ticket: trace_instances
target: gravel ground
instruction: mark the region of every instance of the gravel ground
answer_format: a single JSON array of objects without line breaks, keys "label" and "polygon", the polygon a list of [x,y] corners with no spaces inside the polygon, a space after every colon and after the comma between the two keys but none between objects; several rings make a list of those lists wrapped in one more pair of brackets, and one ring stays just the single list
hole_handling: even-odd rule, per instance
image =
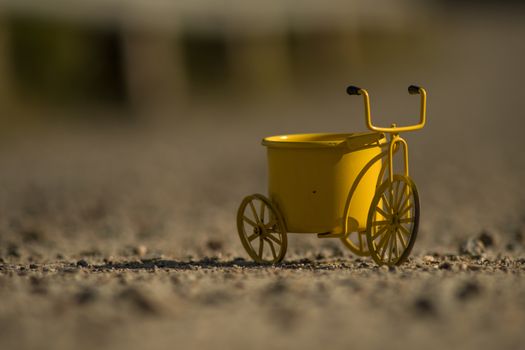
[{"label": "gravel ground", "polygon": [[315,259],[289,260],[277,266],[260,266],[238,257],[233,259],[206,258],[199,260],[175,260],[168,257],[147,259],[136,256],[110,261],[98,256],[88,256],[75,262],[60,259],[55,262],[23,264],[3,263],[0,272],[0,320],[3,348],[58,349],[119,348],[123,349],[183,347],[188,348],[315,348],[328,344],[335,349],[353,346],[373,348],[388,347],[394,349],[423,347],[433,349],[448,347],[471,349],[484,348],[520,349],[524,343],[523,328],[525,321],[525,260],[506,257],[492,258],[436,254],[411,258],[409,263],[397,268],[378,267],[366,259],[353,259],[349,257],[319,256]]}]

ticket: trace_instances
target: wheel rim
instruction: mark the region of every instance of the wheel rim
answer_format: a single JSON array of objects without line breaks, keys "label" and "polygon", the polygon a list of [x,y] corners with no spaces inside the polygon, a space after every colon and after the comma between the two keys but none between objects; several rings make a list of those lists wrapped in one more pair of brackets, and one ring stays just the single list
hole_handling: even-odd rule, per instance
[{"label": "wheel rim", "polygon": [[356,231],[349,233],[347,237],[341,238],[342,241],[349,250],[353,253],[359,256],[369,256],[370,254],[368,247],[366,235],[366,231],[357,232]]},{"label": "wheel rim", "polygon": [[401,175],[395,175],[393,183],[387,180],[379,187],[373,200],[369,211],[366,232],[368,248],[371,256],[376,263],[380,265],[400,265],[407,259],[411,251],[417,236],[419,221],[419,198],[417,189],[414,183],[409,177]]},{"label": "wheel rim", "polygon": [[238,210],[237,219],[238,232],[242,243],[245,249],[252,259],[261,263],[276,263],[282,261],[286,252],[287,244],[287,237],[284,222],[280,214],[270,200],[259,194],[256,194],[245,197]]}]

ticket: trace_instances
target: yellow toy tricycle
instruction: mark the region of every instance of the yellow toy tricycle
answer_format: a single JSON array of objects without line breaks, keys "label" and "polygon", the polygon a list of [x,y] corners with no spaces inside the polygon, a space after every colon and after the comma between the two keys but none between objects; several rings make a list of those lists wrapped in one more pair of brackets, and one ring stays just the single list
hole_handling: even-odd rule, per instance
[{"label": "yellow toy tricycle", "polygon": [[[238,234],[245,249],[256,262],[267,263],[277,263],[283,260],[287,247],[287,233],[317,233],[319,238],[338,238],[354,253],[361,256],[371,256],[378,265],[400,265],[407,259],[416,239],[419,221],[419,199],[416,187],[409,175],[407,142],[399,136],[400,132],[419,130],[424,127],[426,120],[426,90],[413,85],[408,88],[409,94],[420,94],[420,122],[415,125],[399,127],[394,124],[389,127],[377,127],[372,124],[370,112],[370,99],[366,90],[352,86],[347,88],[348,95],[363,95],[367,128],[373,132],[334,134],[297,134],[266,137],[262,142],[268,150],[269,198],[259,194],[255,194],[245,197],[238,210],[237,217]],[[403,173],[395,173],[393,159],[396,152],[403,149],[404,169]]]}]

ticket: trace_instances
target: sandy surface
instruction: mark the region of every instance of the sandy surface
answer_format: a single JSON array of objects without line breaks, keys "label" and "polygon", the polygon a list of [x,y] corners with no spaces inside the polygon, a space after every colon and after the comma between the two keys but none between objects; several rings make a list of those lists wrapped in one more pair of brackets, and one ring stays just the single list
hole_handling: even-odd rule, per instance
[{"label": "sandy surface", "polygon": [[[525,224],[524,157],[521,151],[525,104],[521,91],[523,82],[524,24],[516,19],[495,23],[490,15],[457,24],[452,18],[429,38],[435,45],[394,61],[319,84],[295,96],[268,97],[258,101],[240,99],[235,105],[207,102],[167,113],[172,123],[69,127],[53,125],[4,140],[0,149],[0,349],[45,349],[226,348],[230,349],[289,348],[467,348],[523,349],[525,318]],[[235,210],[245,195],[266,190],[265,152],[258,142],[264,136],[290,132],[363,131],[362,106],[343,93],[349,81],[370,89],[376,114],[380,120],[417,113],[417,102],[403,90],[410,83],[419,83],[429,90],[429,121],[425,131],[408,135],[412,174],[418,186],[422,202],[421,229],[410,262],[398,269],[378,268],[370,260],[353,257],[339,241],[319,240],[314,236],[291,236],[285,263],[274,267],[256,265],[248,261],[235,230]]]}]

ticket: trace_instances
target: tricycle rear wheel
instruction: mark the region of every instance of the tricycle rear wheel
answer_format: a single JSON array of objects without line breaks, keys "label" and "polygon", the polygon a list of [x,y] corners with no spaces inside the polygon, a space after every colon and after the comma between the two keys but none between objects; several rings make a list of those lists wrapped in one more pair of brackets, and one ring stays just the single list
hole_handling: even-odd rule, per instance
[{"label": "tricycle rear wheel", "polygon": [[367,240],[366,231],[354,231],[347,234],[349,235],[340,239],[346,247],[353,253],[359,256],[370,256],[368,248]]},{"label": "tricycle rear wheel", "polygon": [[238,210],[237,217],[237,226],[240,239],[243,246],[251,258],[257,262],[262,263],[277,263],[283,260],[287,247],[287,234],[283,218],[273,203],[267,198],[260,194],[253,194],[244,198]]},{"label": "tricycle rear wheel", "polygon": [[392,182],[388,179],[378,188],[371,205],[368,216],[366,233],[368,248],[371,256],[376,263],[380,265],[400,265],[408,258],[415,242],[417,235],[419,223],[419,213],[420,209],[418,191],[413,181],[409,176],[395,174]]}]

